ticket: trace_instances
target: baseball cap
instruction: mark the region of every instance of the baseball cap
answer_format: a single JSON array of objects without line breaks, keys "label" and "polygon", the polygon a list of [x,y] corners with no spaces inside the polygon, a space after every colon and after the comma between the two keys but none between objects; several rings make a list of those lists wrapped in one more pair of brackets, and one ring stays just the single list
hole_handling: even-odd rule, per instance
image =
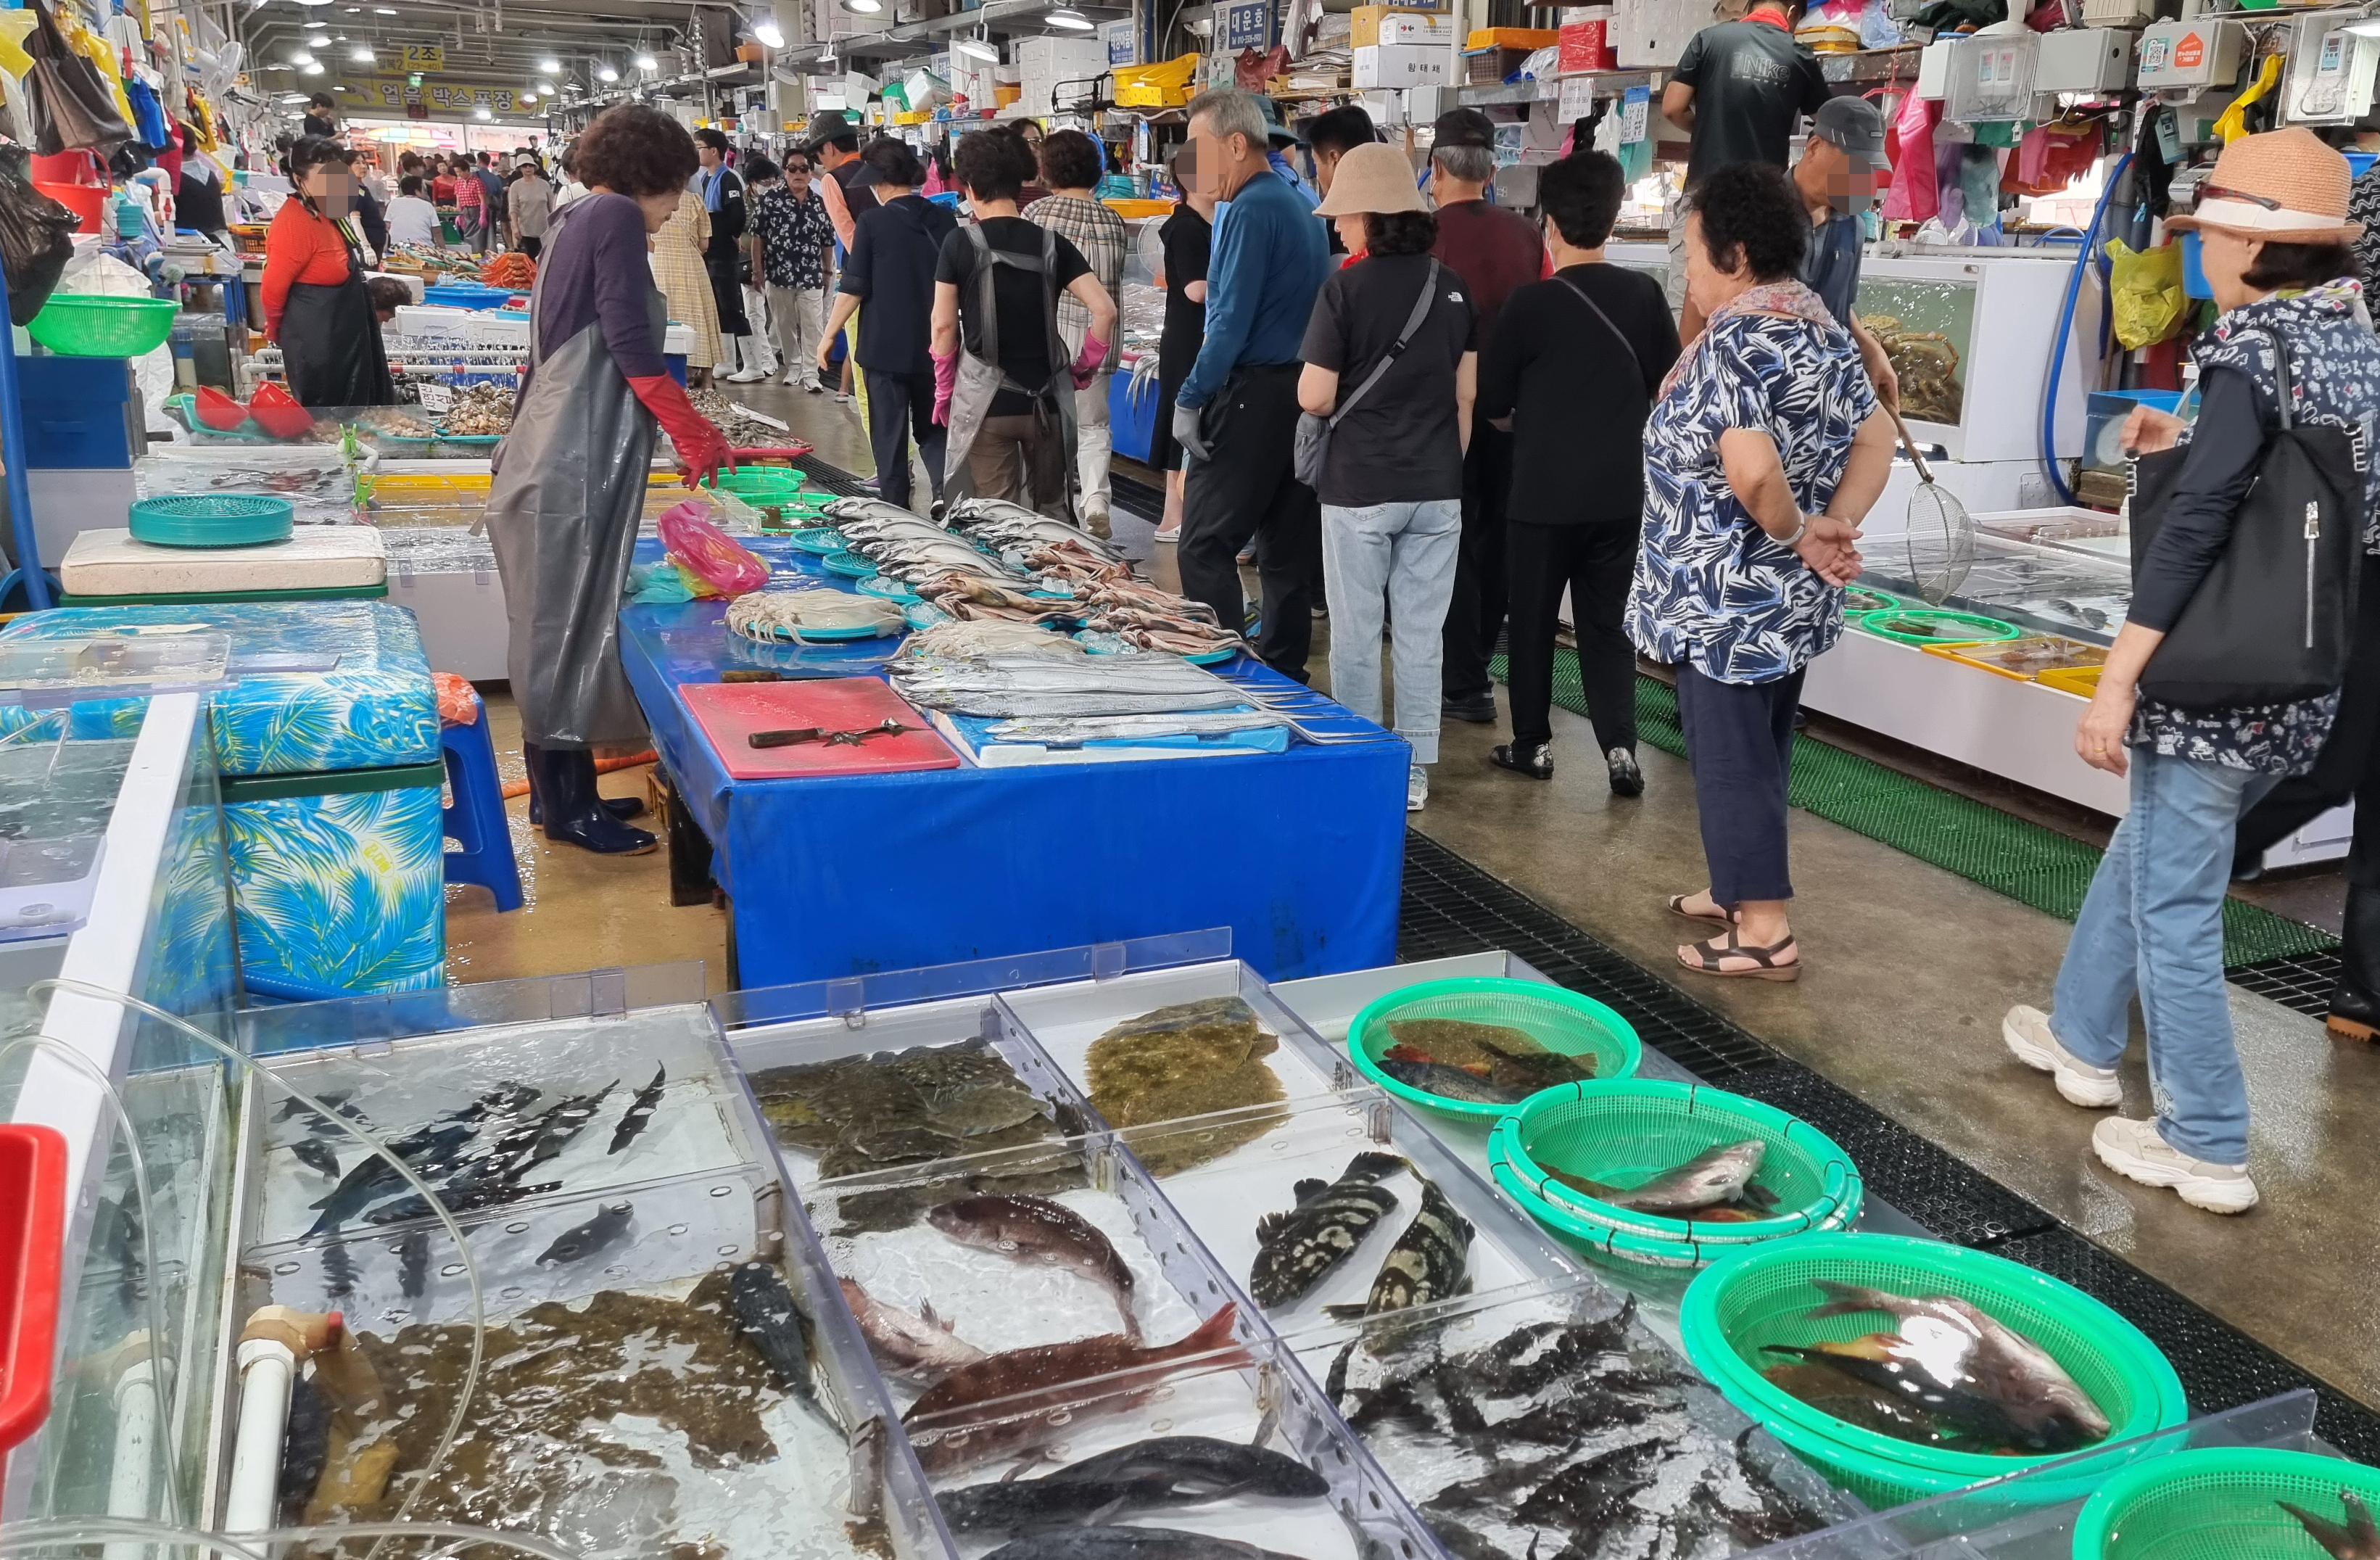
[{"label": "baseball cap", "polygon": [[1874,167],[1888,168],[1890,165],[1886,152],[1882,115],[1873,102],[1860,96],[1830,97],[1815,114],[1815,134]]},{"label": "baseball cap", "polygon": [[1495,144],[1495,123],[1478,108],[1456,108],[1441,115],[1435,120],[1433,147],[1471,146],[1492,149]]}]

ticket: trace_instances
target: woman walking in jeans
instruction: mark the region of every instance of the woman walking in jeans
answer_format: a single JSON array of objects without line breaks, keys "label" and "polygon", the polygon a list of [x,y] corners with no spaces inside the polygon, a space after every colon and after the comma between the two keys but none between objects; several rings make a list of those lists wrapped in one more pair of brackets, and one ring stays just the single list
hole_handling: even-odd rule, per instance
[{"label": "woman walking in jeans", "polygon": [[[2279,404],[2275,339],[2286,343],[2296,420],[2372,430],[2380,409],[2380,342],[2357,316],[2348,164],[2309,131],[2296,128],[2233,140],[2223,152],[2194,212],[2168,225],[2201,231],[2203,269],[2222,314],[2193,351],[2201,370],[2202,407],[2194,427],[2143,407],[2126,424],[2128,447],[2154,451],[2189,440],[2173,498],[2134,578],[2131,607],[2076,736],[2083,762],[2129,779],[2129,808],[2096,871],[2058,976],[2052,1014],[2020,1005],[2005,1017],[2002,1037],[2021,1062],[2052,1076],[2061,1097],[2084,1108],[2113,1108],[2123,1101],[2116,1066],[2127,1044],[2131,1000],[2141,997],[2155,1118],[2101,1120],[2092,1146],[2109,1168],[2212,1213],[2240,1213],[2259,1200],[2248,1169],[2248,1101],[2225,993],[2221,914],[2239,818],[2284,777],[2312,768],[2337,712],[2338,693],[2279,705],[2181,710],[2139,694],[2138,678],[2228,543]],[[2367,462],[2363,537],[2374,550],[2380,467]]]},{"label": "woman walking in jeans", "polygon": [[1326,581],[1333,615],[1330,654],[1331,693],[1348,709],[1378,722],[1383,714],[1379,651],[1384,608],[1392,615],[1396,730],[1412,747],[1406,806],[1415,811],[1427,803],[1428,765],[1438,761],[1443,623],[1451,595],[1460,542],[1462,473],[1475,384],[1475,327],[1463,280],[1431,256],[1437,221],[1424,209],[1405,154],[1394,146],[1378,142],[1345,152],[1319,213],[1334,220],[1349,250],[1366,258],[1330,275],[1321,288],[1301,347],[1300,406],[1308,413],[1327,418],[1343,404],[1318,482]]}]

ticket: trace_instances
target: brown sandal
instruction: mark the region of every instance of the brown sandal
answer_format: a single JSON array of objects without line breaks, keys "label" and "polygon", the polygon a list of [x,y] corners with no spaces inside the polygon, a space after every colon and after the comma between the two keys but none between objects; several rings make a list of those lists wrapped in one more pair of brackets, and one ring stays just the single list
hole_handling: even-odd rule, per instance
[{"label": "brown sandal", "polygon": [[[1725,941],[1715,938],[1694,944],[1688,951],[1696,957],[1689,958],[1684,951],[1678,957],[1682,966],[1698,972],[1723,977],[1746,977],[1782,981],[1795,981],[1801,973],[1795,939],[1791,933],[1780,942],[1764,946],[1742,944],[1732,930]],[[1738,956],[1753,961],[1753,969],[1720,969],[1719,960]]]},{"label": "brown sandal", "polygon": [[1724,916],[1697,914],[1686,910],[1683,907],[1690,895],[1672,895],[1666,900],[1666,907],[1670,913],[1687,920],[1732,928],[1736,924],[1731,911]]}]

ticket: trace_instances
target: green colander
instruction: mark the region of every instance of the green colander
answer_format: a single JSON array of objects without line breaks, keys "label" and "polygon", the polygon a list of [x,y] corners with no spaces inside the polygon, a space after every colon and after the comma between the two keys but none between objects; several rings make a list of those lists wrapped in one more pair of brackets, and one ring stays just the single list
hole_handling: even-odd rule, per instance
[{"label": "green colander", "polygon": [[170,495],[138,499],[128,506],[128,526],[134,540],[153,544],[180,547],[218,547],[255,545],[285,541],[292,535],[294,506],[287,498],[269,494],[219,494],[200,495]]},{"label": "green colander", "polygon": [[1862,630],[1900,643],[1919,645],[1959,645],[1999,641],[2022,637],[2022,631],[2017,626],[1984,615],[1940,609],[1912,606],[1869,612],[1859,615],[1855,623]]},{"label": "green colander", "polygon": [[[1764,1346],[1846,1341],[1895,1325],[1884,1313],[1870,1311],[1812,1319],[1807,1312],[1826,1300],[1812,1280],[1823,1278],[1909,1295],[1947,1294],[1965,1299],[2046,1350],[2113,1421],[2103,1445],[2171,1428],[2189,1415],[2183,1390],[2170,1364],[2132,1322],[2068,1284],[2005,1259],[1946,1243],[1873,1234],[1815,1234],[1747,1248],[1717,1260],[1695,1278],[1681,1305],[1681,1335],[1688,1356],[1723,1395],[1841,1485],[1879,1509],[2026,1470],[2051,1457],[1991,1456],[1924,1445],[1855,1427],[1803,1402],[1760,1374],[1778,1357],[1763,1354]],[[2047,1505],[2088,1493],[2106,1476],[2106,1462],[2092,1458],[2070,1478],[2025,1482],[2022,1499]]]},{"label": "green colander", "polygon": [[[1864,1203],[1864,1185],[1850,1154],[1809,1124],[1764,1103],[1694,1083],[1643,1078],[1564,1086],[1538,1092],[1497,1124],[1488,1148],[1491,1174],[1540,1222],[1566,1236],[1621,1255],[1671,1266],[1698,1266],[1737,1247],[1820,1229],[1849,1227]],[[1737,1222],[1683,1219],[1621,1208],[1551,1178],[1548,1168],[1622,1188],[1637,1186],[1719,1145],[1758,1140],[1766,1152],[1752,1184],[1776,1196],[1768,1216]]]},{"label": "green colander", "polygon": [[795,498],[802,493],[800,474],[784,469],[745,468],[718,474],[716,485],[720,491],[730,493],[756,504],[782,504]]},{"label": "green colander", "polygon": [[2143,1460],[2108,1479],[2081,1511],[2073,1537],[2074,1560],[2231,1560],[2247,1555],[2262,1560],[2325,1560],[2326,1552],[2297,1519],[2276,1504],[2283,1499],[2333,1523],[2346,1521],[2342,1492],[2353,1492],[2374,1515],[2380,1515],[2380,1469],[2340,1458],[2285,1449],[2222,1447],[2182,1451]]},{"label": "green colander", "polygon": [[165,342],[181,306],[173,299],[55,293],[26,326],[32,339],[60,355],[116,358],[140,357],[152,351]]},{"label": "green colander", "polygon": [[1389,1026],[1403,1019],[1439,1018],[1507,1026],[1525,1031],[1547,1049],[1575,1057],[1592,1056],[1595,1078],[1608,1079],[1633,1075],[1641,1058],[1641,1043],[1632,1026],[1614,1010],[1592,999],[1541,981],[1480,977],[1426,981],[1387,993],[1365,1007],[1352,1023],[1347,1040],[1352,1061],[1366,1077],[1403,1100],[1453,1115],[1493,1119],[1512,1112],[1516,1104],[1475,1103],[1447,1098],[1397,1080],[1381,1068],[1378,1055],[1398,1043]]}]

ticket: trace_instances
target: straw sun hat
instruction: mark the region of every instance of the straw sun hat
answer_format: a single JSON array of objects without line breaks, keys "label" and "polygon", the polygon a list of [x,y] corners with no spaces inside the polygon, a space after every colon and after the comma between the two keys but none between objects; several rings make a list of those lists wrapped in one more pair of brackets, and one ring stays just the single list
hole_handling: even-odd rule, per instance
[{"label": "straw sun hat", "polygon": [[1425,210],[1411,165],[1401,149],[1386,142],[1375,142],[1348,149],[1336,165],[1330,191],[1318,207],[1318,214],[1329,217],[1360,213],[1391,213]]},{"label": "straw sun hat", "polygon": [[2235,139],[2226,146],[2201,192],[2193,213],[2171,218],[2166,225],[2172,231],[2215,228],[2249,238],[2291,243],[2345,243],[2362,234],[2362,224],[2347,221],[2351,177],[2345,157],[2301,127]]}]

